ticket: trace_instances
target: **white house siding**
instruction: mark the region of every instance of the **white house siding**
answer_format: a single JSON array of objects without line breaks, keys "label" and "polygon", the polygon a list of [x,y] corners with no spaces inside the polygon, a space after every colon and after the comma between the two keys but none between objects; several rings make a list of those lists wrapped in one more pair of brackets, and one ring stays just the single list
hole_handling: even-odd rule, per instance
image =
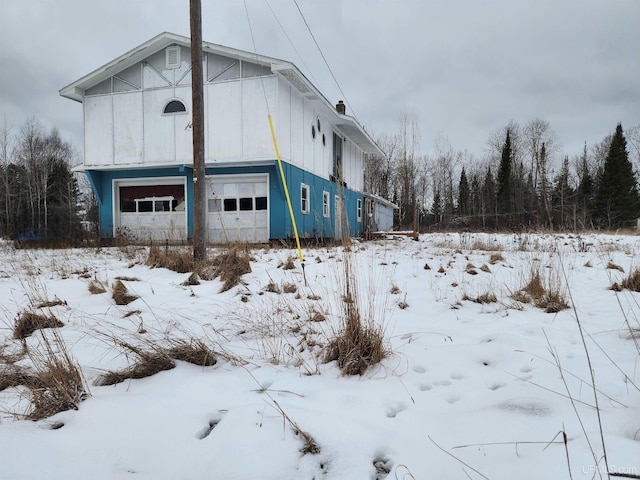
[{"label": "white house siding", "polygon": [[[237,113],[242,115],[243,148],[242,156],[246,158],[274,158],[274,149],[268,121],[269,112],[265,98],[265,93],[271,104],[270,108],[276,109],[277,89],[277,80],[275,76],[270,77],[246,79],[241,81],[242,89],[242,111]],[[225,115],[226,112],[216,111],[217,115]]]},{"label": "white house siding", "polygon": [[110,96],[99,96],[97,97],[85,97],[83,105],[84,109],[85,127],[85,165],[90,167],[95,166],[104,166],[113,164],[113,120],[112,101]]},{"label": "white house siding", "polygon": [[122,94],[115,94],[112,96],[113,106],[113,139],[114,163],[119,164],[127,164],[138,163],[143,156],[143,122],[142,118],[143,106],[142,91]]},{"label": "white house siding", "polygon": [[[241,110],[242,112],[242,91],[240,82],[234,81],[212,84],[205,86],[205,110],[206,145],[207,151],[205,156],[213,161],[239,158],[242,154],[242,140],[243,136]],[[226,114],[220,114],[216,112],[226,112]]]}]

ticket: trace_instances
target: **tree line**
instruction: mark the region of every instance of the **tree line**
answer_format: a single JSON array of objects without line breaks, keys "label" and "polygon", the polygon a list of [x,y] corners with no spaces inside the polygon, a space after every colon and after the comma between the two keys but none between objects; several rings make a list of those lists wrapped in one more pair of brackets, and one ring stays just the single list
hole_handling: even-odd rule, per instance
[{"label": "tree line", "polygon": [[433,154],[419,153],[420,134],[417,122],[406,115],[401,119],[398,133],[379,135],[375,138],[385,155],[366,157],[365,190],[398,204],[397,223],[400,228],[538,229],[542,228],[555,230],[614,229],[635,226],[640,214],[640,195],[635,171],[629,149],[636,162],[640,163],[640,124],[624,133],[621,123],[600,142],[589,146],[585,143],[582,152],[571,157],[562,154],[557,136],[547,121],[538,118],[521,125],[514,121],[490,134],[483,158],[479,159],[465,151],[457,151],[442,137],[436,139]]},{"label": "tree line", "polygon": [[34,118],[25,122],[14,134],[5,121],[0,133],[0,237],[18,240],[36,240],[47,241],[59,239],[80,238],[82,231],[80,193],[78,182],[70,168],[75,154],[70,143],[61,139],[57,129],[47,130]]}]

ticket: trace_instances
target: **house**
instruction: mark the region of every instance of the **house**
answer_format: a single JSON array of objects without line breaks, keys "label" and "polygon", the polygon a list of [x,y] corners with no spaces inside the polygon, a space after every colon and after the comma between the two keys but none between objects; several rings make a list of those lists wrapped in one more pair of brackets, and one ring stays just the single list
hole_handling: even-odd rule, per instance
[{"label": "house", "polygon": [[365,204],[364,237],[369,238],[377,232],[388,232],[393,229],[394,219],[394,214],[400,207],[393,203],[379,196],[369,193],[364,193]]},{"label": "house", "polygon": [[[363,234],[364,170],[365,153],[381,154],[380,149],[357,121],[346,113],[344,103],[333,104],[290,62],[209,43],[203,43],[203,56],[208,240],[215,243],[236,242],[259,243],[292,237],[293,231],[268,119],[271,114],[298,232],[301,237],[340,238],[343,232],[355,236]],[[99,204],[100,234],[102,238],[112,238],[123,232],[147,240],[182,241],[193,237],[193,166],[191,120],[191,85],[190,38],[169,33],[162,33],[60,90],[62,96],[82,103],[84,116],[84,162],[78,169],[87,175]]]}]

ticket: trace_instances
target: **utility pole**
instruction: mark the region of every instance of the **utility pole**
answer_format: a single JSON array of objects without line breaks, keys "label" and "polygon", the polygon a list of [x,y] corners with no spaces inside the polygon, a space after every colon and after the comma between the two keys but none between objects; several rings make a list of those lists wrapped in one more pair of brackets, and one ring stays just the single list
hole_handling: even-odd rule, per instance
[{"label": "utility pole", "polygon": [[193,152],[194,205],[193,257],[196,262],[204,260],[206,256],[206,212],[205,208],[206,196],[205,170],[204,159],[204,111],[203,88],[203,64],[201,6],[201,0],[190,0],[191,59],[192,75],[192,118]]}]

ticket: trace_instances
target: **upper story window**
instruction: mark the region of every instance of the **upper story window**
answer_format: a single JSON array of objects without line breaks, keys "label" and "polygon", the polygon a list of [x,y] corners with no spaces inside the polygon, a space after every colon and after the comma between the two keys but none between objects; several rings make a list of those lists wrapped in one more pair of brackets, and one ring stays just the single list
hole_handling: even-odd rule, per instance
[{"label": "upper story window", "polygon": [[186,106],[182,101],[178,100],[172,100],[166,104],[162,113],[167,114],[186,113]]}]

